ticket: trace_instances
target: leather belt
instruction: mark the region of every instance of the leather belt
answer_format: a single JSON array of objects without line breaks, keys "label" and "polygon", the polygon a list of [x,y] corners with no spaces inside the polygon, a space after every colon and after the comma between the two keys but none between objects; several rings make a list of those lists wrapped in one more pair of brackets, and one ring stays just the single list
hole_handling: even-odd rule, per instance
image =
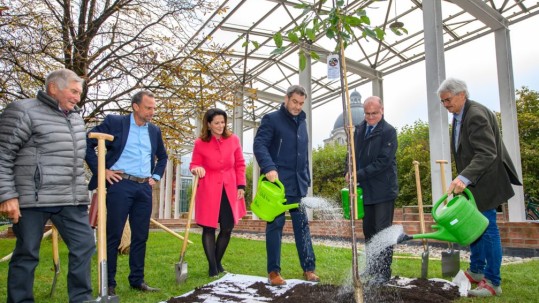
[{"label": "leather belt", "polygon": [[133,181],[139,183],[143,183],[148,182],[150,178],[149,177],[143,178],[138,177],[131,175],[123,173],[124,174],[121,174],[122,179]]}]

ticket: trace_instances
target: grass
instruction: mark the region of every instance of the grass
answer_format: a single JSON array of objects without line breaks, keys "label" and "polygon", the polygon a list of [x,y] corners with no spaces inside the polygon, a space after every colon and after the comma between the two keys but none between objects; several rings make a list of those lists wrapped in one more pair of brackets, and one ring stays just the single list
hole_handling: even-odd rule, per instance
[{"label": "grass", "polygon": [[[147,249],[145,279],[149,285],[161,288],[161,293],[143,293],[130,289],[127,279],[128,273],[128,256],[120,255],[118,262],[118,272],[116,278],[118,285],[116,290],[121,302],[148,302],[157,303],[185,293],[214,280],[208,277],[207,264],[202,247],[199,234],[194,233],[189,236],[195,244],[189,245],[186,255],[188,266],[188,280],[179,286],[175,281],[175,265],[178,261],[182,242],[162,231],[151,231]],[[535,281],[539,280],[539,259],[525,263],[502,266],[503,294],[500,298],[479,299],[463,298],[457,302],[535,302],[537,298],[537,285]],[[57,288],[53,298],[49,297],[53,274],[51,240],[46,238],[42,244],[40,255],[40,263],[36,270],[34,289],[36,301],[45,303],[68,302],[66,280],[68,251],[64,243],[60,242],[61,273],[57,283]],[[223,261],[223,266],[230,272],[249,275],[266,276],[266,264],[265,243],[261,241],[233,238]],[[347,248],[337,248],[322,246],[314,246],[317,259],[317,273],[321,276],[323,283],[341,284],[350,276],[351,266],[351,250]],[[286,278],[302,279],[302,273],[294,244],[283,243],[282,252],[282,275]],[[421,273],[420,259],[400,256],[393,261],[393,274],[405,277],[418,277]],[[0,302],[5,302],[8,262],[0,262]],[[10,253],[14,247],[15,239],[0,239],[0,258]],[[441,277],[441,263],[437,260],[429,260],[429,277]],[[92,270],[94,285],[94,293],[97,297],[97,270],[96,257],[95,255]],[[465,262],[460,263],[463,270],[469,265]]]}]

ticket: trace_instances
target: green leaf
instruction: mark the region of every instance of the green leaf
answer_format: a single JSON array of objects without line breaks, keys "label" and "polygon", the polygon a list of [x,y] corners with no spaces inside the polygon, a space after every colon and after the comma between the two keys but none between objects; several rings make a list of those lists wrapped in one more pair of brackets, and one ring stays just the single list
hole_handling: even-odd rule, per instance
[{"label": "green leaf", "polygon": [[338,0],[336,4],[338,6],[336,7],[340,7],[344,6],[344,2],[346,1],[343,0]]},{"label": "green leaf", "polygon": [[312,59],[319,60],[320,60],[320,57],[317,52],[313,51],[311,51],[310,54]]},{"label": "green leaf", "polygon": [[369,28],[364,28],[363,33],[363,35],[361,36],[366,37],[377,38],[377,36],[375,32],[373,30]]},{"label": "green leaf", "polygon": [[296,33],[291,31],[291,32],[288,33],[288,38],[291,42],[296,44],[299,43],[299,38]]},{"label": "green leaf", "polygon": [[259,47],[259,43],[256,41],[251,41],[252,45],[256,48],[254,49],[258,49]]},{"label": "green leaf", "polygon": [[307,28],[305,32],[307,37],[312,41],[315,41],[316,36],[315,35],[314,29],[311,28]]},{"label": "green leaf", "polygon": [[352,16],[345,16],[344,20],[344,24],[348,24],[349,26],[353,27],[360,26],[358,25],[362,24],[362,20],[359,18]]},{"label": "green leaf", "polygon": [[311,6],[307,3],[301,3],[294,5],[294,8],[299,9],[311,8],[309,7]]},{"label": "green leaf", "polygon": [[385,35],[385,33],[380,27],[376,27],[374,30],[376,34],[376,38],[380,40],[383,40]]},{"label": "green leaf", "polygon": [[244,47],[248,45],[249,41],[245,40],[242,44],[242,47]]},{"label": "green leaf", "polygon": [[326,37],[328,37],[330,39],[334,39],[335,35],[335,33],[332,28],[328,28],[326,32]]},{"label": "green leaf", "polygon": [[280,55],[281,54],[286,50],[286,47],[279,47],[281,48],[274,49],[270,54]]},{"label": "green leaf", "polygon": [[346,24],[343,24],[343,26],[344,30],[348,33],[352,33],[352,27],[351,29],[350,25]]},{"label": "green leaf", "polygon": [[362,16],[361,19],[362,23],[369,25],[371,24],[370,19],[368,16]]},{"label": "green leaf", "polygon": [[363,9],[358,9],[356,12],[357,15],[361,17],[363,16],[367,16],[367,14],[365,10]]},{"label": "green leaf", "polygon": [[277,47],[277,48],[281,48],[283,43],[283,38],[281,32],[277,32],[273,37],[275,43]]},{"label": "green leaf", "polygon": [[299,66],[301,71],[303,71],[305,69],[306,65],[306,57],[304,52],[300,52],[299,55]]}]

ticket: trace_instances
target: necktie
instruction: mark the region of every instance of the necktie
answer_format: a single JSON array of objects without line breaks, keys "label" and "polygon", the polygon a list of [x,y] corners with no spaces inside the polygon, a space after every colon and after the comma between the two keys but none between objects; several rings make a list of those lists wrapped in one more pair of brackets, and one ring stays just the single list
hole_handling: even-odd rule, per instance
[{"label": "necktie", "polygon": [[460,133],[460,121],[458,120],[456,115],[454,115],[453,127],[454,131],[454,144],[455,150],[457,150],[459,137]]},{"label": "necktie", "polygon": [[372,132],[373,126],[369,125],[367,128],[366,135],[365,133],[365,138],[367,138],[370,134]]}]

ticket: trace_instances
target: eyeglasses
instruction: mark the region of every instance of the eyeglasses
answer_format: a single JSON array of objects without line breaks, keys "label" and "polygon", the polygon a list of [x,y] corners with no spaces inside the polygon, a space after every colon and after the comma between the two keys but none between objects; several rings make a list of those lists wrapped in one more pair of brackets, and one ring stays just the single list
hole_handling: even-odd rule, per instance
[{"label": "eyeglasses", "polygon": [[365,112],[364,115],[367,116],[373,117],[378,115],[380,114],[379,110],[378,112]]},{"label": "eyeglasses", "polygon": [[453,96],[443,99],[442,99],[439,101],[443,104],[450,103],[455,96],[453,94]]}]

